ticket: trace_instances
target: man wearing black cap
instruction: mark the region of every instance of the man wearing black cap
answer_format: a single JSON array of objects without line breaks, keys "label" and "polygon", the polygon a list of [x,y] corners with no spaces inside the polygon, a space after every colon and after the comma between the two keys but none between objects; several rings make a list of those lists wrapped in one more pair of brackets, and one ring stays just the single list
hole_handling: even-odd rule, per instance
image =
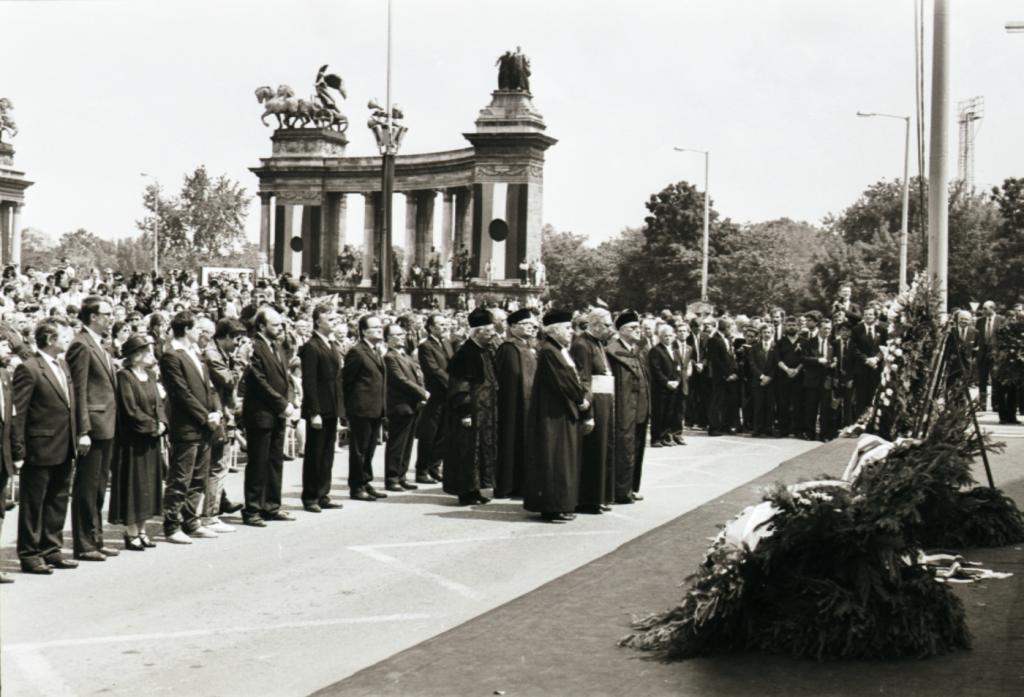
[{"label": "man wearing black cap", "polygon": [[491,316],[488,310],[478,307],[468,317],[470,330],[468,340],[461,345],[449,364],[449,387],[447,397],[443,490],[449,494],[458,495],[460,505],[482,504],[490,501],[479,491],[490,484],[493,478],[497,454],[497,382],[492,352],[490,347],[494,332]]},{"label": "man wearing black cap", "polygon": [[613,497],[607,486],[613,482],[614,471],[612,465],[612,419],[614,408],[614,378],[604,348],[607,341],[613,334],[614,325],[610,313],[605,308],[593,308],[588,315],[587,328],[572,340],[571,354],[579,373],[580,381],[592,405],[590,417],[594,424],[593,430],[583,436],[578,509],[581,513],[598,514],[611,509],[606,505]]},{"label": "man wearing black cap", "polygon": [[524,503],[525,510],[541,513],[546,521],[565,522],[575,519],[575,511],[579,501],[580,471],[580,450],[583,422],[589,417],[590,403],[569,350],[573,334],[571,312],[551,309],[544,317],[545,337],[539,345],[530,414],[532,446],[526,469]]},{"label": "man wearing black cap", "polygon": [[498,420],[498,459],[494,494],[497,499],[523,496],[523,475],[529,439],[529,406],[536,367],[536,352],[532,345],[537,332],[536,320],[528,309],[523,308],[508,315],[508,328],[509,338],[498,348],[495,358],[499,389]]},{"label": "man wearing black cap", "polygon": [[641,359],[639,345],[641,334],[640,318],[636,312],[627,309],[616,318],[615,325],[619,336],[609,341],[606,350],[614,377],[615,408],[614,471],[614,502],[622,504],[630,504],[643,498],[638,492],[642,475],[642,468],[650,411],[650,389],[646,361]]}]

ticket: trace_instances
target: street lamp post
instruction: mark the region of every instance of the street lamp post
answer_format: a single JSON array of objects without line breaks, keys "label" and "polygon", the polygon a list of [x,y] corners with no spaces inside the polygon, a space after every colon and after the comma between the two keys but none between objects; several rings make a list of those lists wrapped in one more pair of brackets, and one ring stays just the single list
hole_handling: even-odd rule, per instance
[{"label": "street lamp post", "polygon": [[677,147],[673,147],[676,152],[691,152],[703,154],[705,162],[704,183],[704,205],[703,228],[702,255],[701,296],[701,300],[706,303],[708,299],[709,250],[709,151]]},{"label": "street lamp post", "polygon": [[155,206],[154,233],[154,247],[153,251],[154,269],[154,278],[159,274],[158,268],[159,246],[160,202],[159,198],[160,192],[160,186],[159,181],[155,176],[142,172],[139,176],[152,179],[154,184],[155,190],[154,200]]},{"label": "street lamp post", "polygon": [[371,100],[368,105],[372,112],[368,125],[374,135],[380,152],[382,156],[381,231],[378,239],[379,245],[378,291],[381,308],[394,300],[393,264],[392,259],[392,234],[391,227],[395,161],[396,156],[407,127],[398,123],[404,116],[398,105],[391,102],[391,59],[392,53],[391,0],[387,1],[387,34],[386,101],[382,108],[375,100]]},{"label": "street lamp post", "polygon": [[910,117],[883,113],[858,111],[857,115],[861,117],[881,117],[905,120],[905,143],[902,200],[901,229],[899,265],[899,290],[901,294],[907,289],[909,203],[909,151]]}]

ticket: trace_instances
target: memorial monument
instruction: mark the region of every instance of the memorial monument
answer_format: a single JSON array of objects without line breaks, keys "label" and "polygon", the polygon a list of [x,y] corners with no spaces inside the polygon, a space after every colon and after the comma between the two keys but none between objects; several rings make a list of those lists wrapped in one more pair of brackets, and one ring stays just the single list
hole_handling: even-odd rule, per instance
[{"label": "memorial monument", "polygon": [[[528,297],[540,293],[526,270],[539,264],[541,251],[544,152],[557,141],[545,133],[544,119],[531,102],[529,59],[518,49],[498,58],[498,89],[493,92],[490,104],[479,112],[474,132],[463,134],[471,146],[465,149],[396,156],[394,192],[403,194],[405,211],[396,210],[391,228],[395,244],[403,249],[396,304],[416,307],[453,305],[470,287],[476,295]],[[256,95],[265,110],[262,119],[273,116],[278,123],[272,135],[272,154],[250,170],[258,177],[261,206],[261,250],[277,273],[307,274],[314,282],[353,301],[372,292],[380,255],[381,223],[381,159],[377,156],[346,156],[346,119],[333,101],[326,102],[323,93],[332,88],[345,98],[341,78],[327,73],[325,65],[318,73],[314,96],[303,100],[287,85],[257,88]],[[362,263],[360,284],[353,285],[338,271],[346,242],[348,206],[363,205]],[[435,210],[440,206],[440,240],[435,240]]]},{"label": "memorial monument", "polygon": [[10,139],[17,135],[17,127],[12,116],[13,104],[8,98],[0,98],[0,266],[14,265],[21,267],[21,237],[20,216],[24,203],[24,191],[34,183],[27,180],[24,172],[14,169],[13,159],[15,151],[12,145],[4,140],[5,132]]}]

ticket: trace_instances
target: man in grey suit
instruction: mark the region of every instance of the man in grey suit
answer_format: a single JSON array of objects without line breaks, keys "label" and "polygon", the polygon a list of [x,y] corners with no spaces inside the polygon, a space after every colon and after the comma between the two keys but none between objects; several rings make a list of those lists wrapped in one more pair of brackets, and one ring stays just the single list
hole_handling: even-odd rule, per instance
[{"label": "man in grey suit", "polygon": [[96,295],[84,298],[79,315],[83,329],[75,337],[67,351],[66,359],[70,369],[77,399],[76,412],[79,457],[75,470],[71,508],[74,556],[77,560],[101,562],[119,552],[104,545],[102,512],[112,458],[117,415],[115,370],[111,357],[101,342],[112,324],[112,306]]},{"label": "man in grey suit", "polygon": [[416,361],[405,352],[406,330],[397,324],[391,324],[384,329],[388,350],[385,356],[387,393],[386,398],[388,425],[388,439],[385,452],[385,481],[387,491],[418,490],[417,484],[409,483],[406,478],[409,465],[416,426],[420,411],[429,398],[420,368]]}]

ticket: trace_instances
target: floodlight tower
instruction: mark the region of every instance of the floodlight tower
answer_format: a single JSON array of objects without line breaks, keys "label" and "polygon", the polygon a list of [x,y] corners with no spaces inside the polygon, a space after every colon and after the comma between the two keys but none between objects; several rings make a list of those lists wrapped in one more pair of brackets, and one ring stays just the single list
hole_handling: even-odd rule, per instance
[{"label": "floodlight tower", "polygon": [[974,190],[974,148],[977,125],[984,116],[984,98],[980,96],[958,102],[957,108],[958,114],[958,178],[965,183],[969,190]]}]

